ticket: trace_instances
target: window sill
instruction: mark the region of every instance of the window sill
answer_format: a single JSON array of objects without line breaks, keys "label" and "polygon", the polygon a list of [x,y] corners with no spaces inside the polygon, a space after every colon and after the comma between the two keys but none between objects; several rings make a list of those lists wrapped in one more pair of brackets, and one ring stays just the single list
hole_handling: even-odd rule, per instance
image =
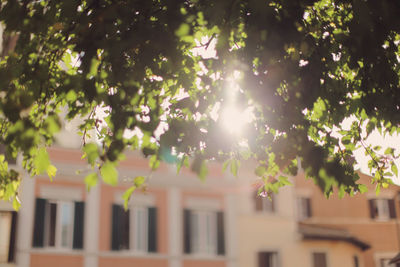
[{"label": "window sill", "polygon": [[124,258],[129,257],[148,258],[163,258],[166,256],[157,252],[145,252],[126,250],[114,250],[112,251],[104,251],[100,252],[100,256],[113,257],[122,257]]},{"label": "window sill", "polygon": [[38,248],[34,247],[36,248],[31,248],[31,253],[42,254],[54,254],[73,255],[79,255],[84,254],[84,249],[80,249],[64,248],[45,248],[47,247],[42,248]]},{"label": "window sill", "polygon": [[208,254],[184,254],[183,257],[184,259],[197,260],[226,260],[226,255]]}]

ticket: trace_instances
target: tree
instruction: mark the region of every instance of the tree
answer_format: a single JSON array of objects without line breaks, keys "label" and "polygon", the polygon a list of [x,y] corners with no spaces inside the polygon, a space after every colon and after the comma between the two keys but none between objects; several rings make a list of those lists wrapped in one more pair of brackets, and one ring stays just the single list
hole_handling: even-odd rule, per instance
[{"label": "tree", "polygon": [[[0,21],[7,27],[4,34],[18,39],[15,49],[3,54],[0,64],[1,143],[5,145],[8,157],[14,157],[20,152],[23,156],[23,166],[32,175],[47,172],[51,176],[56,174],[42,145],[50,145],[61,126],[60,108],[67,107],[66,120],[82,116],[83,150],[89,162],[108,183],[115,183],[114,168],[126,149],[141,149],[155,169],[161,160],[183,166],[192,156],[191,168],[203,178],[206,174],[206,161],[219,160],[235,174],[241,160],[254,159],[259,165],[254,172],[266,182],[263,190],[274,191],[288,183],[284,174],[295,174],[298,159],[309,176],[329,195],[338,186],[340,194],[364,191],[365,187],[358,183],[351,152],[361,146],[370,157],[369,166],[377,187],[388,185],[398,170],[393,160],[399,156],[393,148],[380,153],[379,148],[367,145],[365,140],[374,129],[391,134],[398,134],[400,117],[399,61],[400,23],[396,16],[400,13],[400,5],[397,1],[321,0],[239,1],[235,0],[205,1],[192,0],[182,1],[137,0],[35,1],[1,0]],[[223,111],[232,106],[239,110],[251,110],[252,119],[245,122],[246,131],[240,134],[228,134],[221,125]],[[10,198],[15,194],[19,179],[16,171],[8,171],[6,161],[1,157],[0,198]],[[94,128],[102,146],[86,141],[86,134]],[[85,179],[91,185],[97,181],[99,175],[95,172]],[[103,123],[97,115],[101,109],[106,113]],[[349,130],[342,125],[345,120],[353,120]],[[214,50],[216,55],[208,56],[203,52]],[[237,98],[229,96],[234,91]]]}]

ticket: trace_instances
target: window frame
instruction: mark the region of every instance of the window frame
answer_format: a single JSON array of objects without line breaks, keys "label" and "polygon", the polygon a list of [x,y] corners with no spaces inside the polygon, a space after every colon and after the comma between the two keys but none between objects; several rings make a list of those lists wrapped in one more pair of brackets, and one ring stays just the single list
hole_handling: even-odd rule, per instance
[{"label": "window frame", "polygon": [[272,266],[267,266],[269,267],[280,267],[281,263],[280,262],[280,254],[278,250],[262,250],[264,251],[259,251],[257,254],[257,266],[260,267],[266,267],[261,265],[261,258],[262,254],[269,254],[273,255],[275,264],[275,266],[273,262]]},{"label": "window frame", "polygon": [[[158,240],[157,233],[155,233],[155,251],[150,251],[150,237],[149,232],[150,234],[149,226],[150,228],[150,223],[149,219],[150,209],[155,209],[156,214],[154,219],[155,221],[156,232],[157,232],[158,224],[157,212],[158,208],[154,205],[141,205],[137,203],[134,205],[129,205],[127,212],[129,213],[127,217],[129,221],[129,232],[128,247],[118,248],[114,248],[111,242],[111,251],[120,253],[127,252],[142,255],[150,254],[159,253],[158,248]],[[140,229],[136,228],[137,218],[137,212],[143,212],[144,216],[141,223],[146,229]],[[138,232],[142,234],[144,242],[141,248],[138,248],[138,244],[137,235]],[[114,202],[113,206],[118,206],[120,210],[124,210],[123,205]],[[113,243],[113,236],[114,232],[111,230],[111,240]],[[114,228],[113,222],[112,227]]]},{"label": "window frame", "polygon": [[256,213],[265,214],[269,214],[271,215],[277,213],[277,195],[273,193],[271,195],[270,193],[270,198],[266,197],[263,197],[259,195],[257,190],[255,193],[254,191],[255,211]]},{"label": "window frame", "polygon": [[[44,217],[45,222],[45,226],[43,236],[44,234],[44,241],[43,248],[55,249],[60,250],[73,250],[74,227],[75,211],[75,207],[74,202],[70,201],[60,200],[47,199],[46,204],[45,219]],[[63,205],[66,205],[70,207],[69,216],[70,216],[67,236],[67,245],[65,246],[63,245],[62,224],[62,217],[61,219],[63,209]],[[51,223],[50,212],[51,207],[52,203],[56,205],[56,215],[54,239],[54,245],[50,245],[49,238],[50,232],[51,230],[49,224]]]},{"label": "window frame", "polygon": [[[218,240],[217,233],[217,214],[215,211],[207,210],[202,210],[190,209],[190,224],[189,226],[191,234],[190,242],[191,252],[190,254],[198,256],[205,256],[218,255],[218,248],[217,244]],[[198,228],[197,228],[195,232],[193,228],[196,224]],[[197,217],[196,221],[193,219]],[[197,236],[193,234],[196,232]],[[209,224],[211,219],[212,223]]]},{"label": "window frame", "polygon": [[392,219],[396,219],[396,203],[394,199],[388,198],[371,198],[369,200],[370,218],[376,221],[388,221]]},{"label": "window frame", "polygon": [[[36,205],[34,211],[33,231],[32,244],[32,249],[37,249],[51,251],[69,252],[76,251],[84,251],[85,213],[85,201],[78,201],[71,199],[53,199],[36,197]],[[70,216],[69,223],[69,228],[67,236],[68,240],[68,246],[62,246],[62,234],[60,213],[62,210],[62,203],[66,204],[70,207],[69,216]],[[49,209],[50,205],[55,205],[56,209],[56,216],[54,224],[55,225],[54,236],[54,245],[49,245],[49,235],[51,230],[49,228],[49,215],[50,217]]]},{"label": "window frame", "polygon": [[315,266],[314,255],[317,254],[324,254],[325,256],[325,267],[330,267],[330,260],[328,251],[324,250],[312,250],[310,254],[311,266],[314,267],[318,267],[320,266]]},{"label": "window frame", "polygon": [[312,216],[312,208],[311,197],[307,196],[297,196],[296,198],[297,218],[298,221],[303,221],[311,218]]}]

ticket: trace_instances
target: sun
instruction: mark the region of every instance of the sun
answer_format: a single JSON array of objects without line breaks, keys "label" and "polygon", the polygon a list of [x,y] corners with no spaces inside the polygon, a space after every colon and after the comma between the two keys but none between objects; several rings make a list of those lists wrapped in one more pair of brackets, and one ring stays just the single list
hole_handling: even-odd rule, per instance
[{"label": "sun", "polygon": [[226,87],[225,101],[221,103],[220,116],[219,120],[222,126],[226,131],[228,133],[238,138],[244,136],[246,126],[254,120],[253,108],[251,105],[245,106],[238,104],[238,98],[244,97],[243,92],[240,88],[238,84],[238,80],[240,76],[239,72],[234,72]]},{"label": "sun", "polygon": [[223,108],[221,112],[221,118],[220,116],[221,123],[224,128],[228,133],[238,137],[243,136],[245,127],[248,124],[254,119],[254,116],[251,107],[249,107],[243,110],[234,105],[230,105]]}]

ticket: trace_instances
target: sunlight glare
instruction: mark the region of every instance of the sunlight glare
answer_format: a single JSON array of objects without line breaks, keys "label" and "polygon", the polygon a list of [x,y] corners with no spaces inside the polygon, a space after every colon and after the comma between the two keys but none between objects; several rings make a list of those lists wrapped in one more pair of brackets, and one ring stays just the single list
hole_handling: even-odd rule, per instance
[{"label": "sunlight glare", "polygon": [[236,136],[241,135],[243,132],[244,127],[254,119],[254,115],[251,107],[246,108],[244,111],[240,110],[236,107],[232,105],[223,109],[220,119],[223,127],[227,130],[227,132]]}]

